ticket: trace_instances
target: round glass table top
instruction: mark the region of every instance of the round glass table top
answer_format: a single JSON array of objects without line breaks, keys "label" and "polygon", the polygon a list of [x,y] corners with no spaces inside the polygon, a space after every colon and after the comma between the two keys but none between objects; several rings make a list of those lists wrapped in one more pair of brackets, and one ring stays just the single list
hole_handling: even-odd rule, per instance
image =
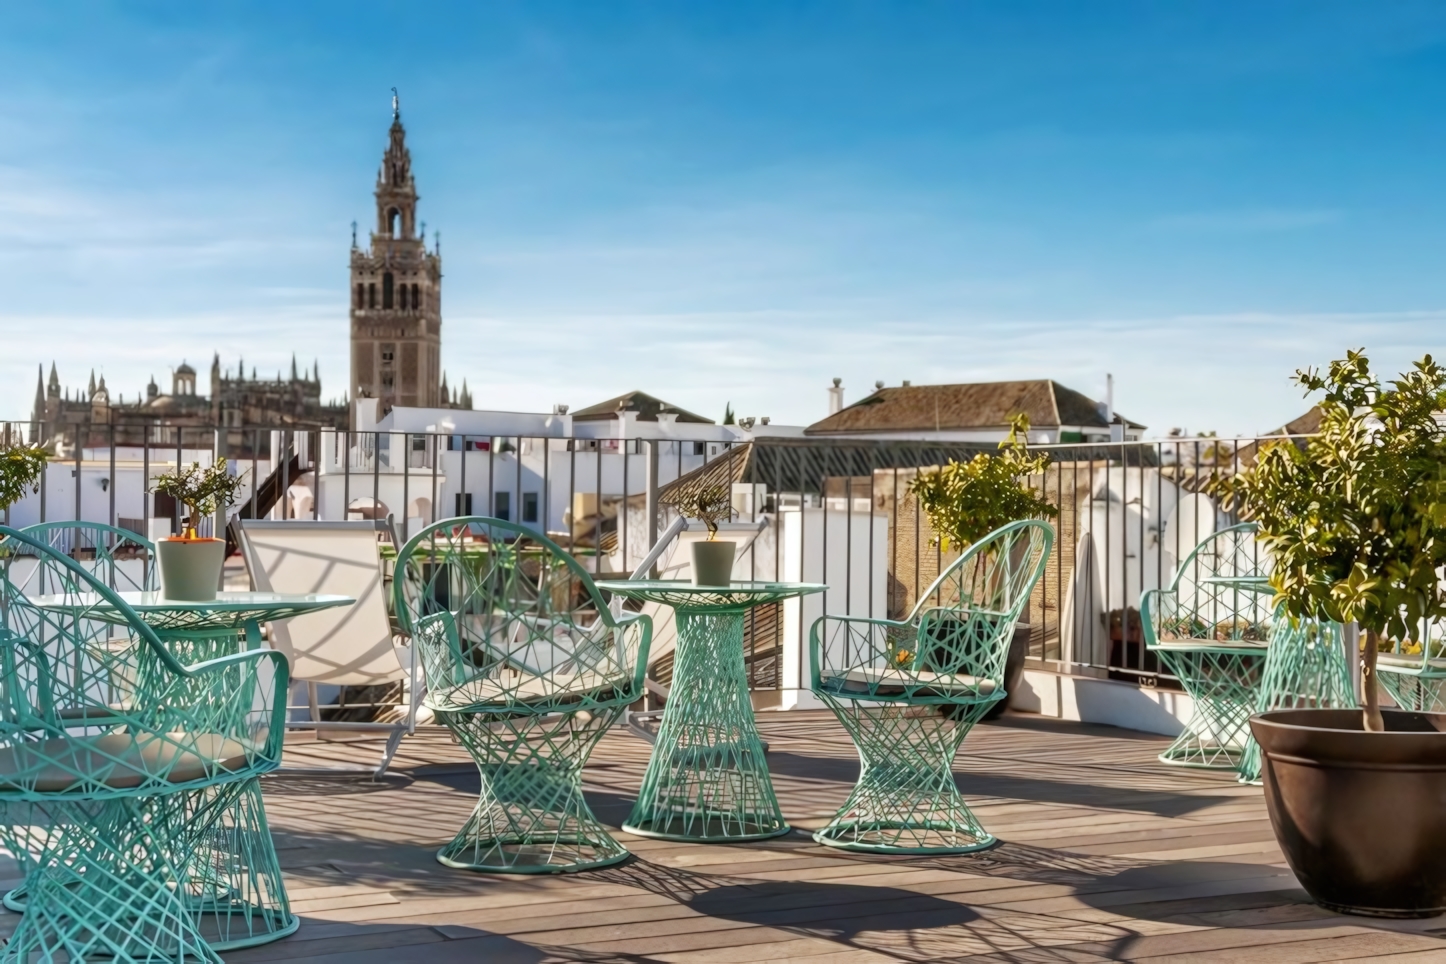
[{"label": "round glass table top", "polygon": [[680,609],[741,609],[793,597],[826,591],[828,587],[823,584],[755,581],[735,581],[726,586],[698,586],[687,580],[605,580],[597,583],[598,588],[628,598],[664,604]]},{"label": "round glass table top", "polygon": [[[240,627],[248,622],[284,619],[323,609],[354,604],[355,599],[341,595],[319,594],[289,594],[269,592],[218,592],[216,599],[201,601],[166,599],[157,591],[124,591],[116,594],[150,625],[157,629],[190,629]],[[30,602],[39,608],[59,612],[71,612],[92,619],[123,622],[124,618],[95,593],[30,596]]]}]

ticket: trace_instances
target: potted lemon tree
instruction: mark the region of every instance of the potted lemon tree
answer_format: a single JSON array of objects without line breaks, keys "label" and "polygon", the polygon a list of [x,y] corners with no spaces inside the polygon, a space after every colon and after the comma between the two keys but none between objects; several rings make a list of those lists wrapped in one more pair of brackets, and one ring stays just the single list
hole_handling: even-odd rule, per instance
[{"label": "potted lemon tree", "polygon": [[1446,562],[1446,372],[1427,355],[1392,382],[1375,377],[1362,349],[1330,364],[1328,371],[1298,370],[1295,380],[1310,393],[1320,393],[1320,432],[1301,443],[1283,440],[1263,447],[1253,467],[1216,485],[1259,529],[1259,538],[1274,554],[1271,585],[1285,618],[1357,623],[1361,631],[1362,709],[1281,709],[1259,714],[1249,724],[1262,749],[1265,795],[1275,833],[1297,878],[1316,901],[1333,910],[1379,916],[1435,916],[1446,908],[1446,714],[1381,709],[1376,668],[1379,649],[1419,644],[1431,623],[1446,617],[1446,595],[1441,574]]},{"label": "potted lemon tree", "polygon": [[737,542],[717,539],[719,523],[731,516],[732,508],[728,488],[720,484],[703,485],[684,493],[672,503],[682,515],[702,521],[710,534],[707,540],[691,543],[693,582],[698,586],[728,586],[731,582]]},{"label": "potted lemon tree", "polygon": [[[918,474],[908,486],[935,533],[933,542],[944,553],[959,553],[1002,526],[1024,519],[1054,518],[1059,511],[1025,481],[1028,476],[1043,473],[1051,460],[1047,454],[1029,452],[1027,445],[1028,417],[1020,413],[1012,418],[1010,434],[1000,443],[997,453],[980,453],[967,462],[952,461],[938,469]],[[1028,622],[1020,622],[1016,627],[1005,666],[1005,693],[1015,693],[1022,677],[1030,629]],[[1004,712],[1006,700],[1001,700],[989,711],[991,716]],[[1022,543],[1014,548],[1021,554],[1029,548]]]},{"label": "potted lemon tree", "polygon": [[225,539],[198,536],[202,519],[235,503],[242,479],[229,474],[227,460],[221,459],[204,468],[198,463],[157,476],[151,491],[174,498],[187,509],[182,533],[161,540],[157,546],[163,598],[179,600],[206,601],[215,599],[225,558]]}]

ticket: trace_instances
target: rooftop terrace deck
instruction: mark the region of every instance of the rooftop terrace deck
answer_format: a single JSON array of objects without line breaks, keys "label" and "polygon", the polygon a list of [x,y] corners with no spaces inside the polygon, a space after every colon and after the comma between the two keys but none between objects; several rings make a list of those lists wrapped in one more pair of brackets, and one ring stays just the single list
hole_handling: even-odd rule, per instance
[{"label": "rooftop terrace deck", "polygon": [[[813,964],[894,961],[1446,961],[1446,921],[1377,922],[1334,915],[1310,905],[1286,868],[1273,838],[1259,789],[1238,787],[1230,775],[1163,767],[1154,760],[1166,740],[1128,731],[1015,716],[973,732],[959,761],[960,783],[985,824],[1006,843],[984,854],[938,858],[885,858],[848,855],[817,846],[805,832],[821,825],[844,798],[858,768],[852,747],[831,714],[759,714],[778,793],[795,833],[772,841],[725,846],[683,845],[621,835],[637,860],[602,871],[547,877],[482,876],[441,867],[431,855],[462,823],[475,801],[476,770],[443,731],[431,730],[403,743],[395,777],[377,785],[355,778],[272,777],[265,781],[269,814],[302,928],[289,940],[226,955],[228,961],[425,962],[722,962],[806,960]],[[615,828],[625,816],[648,756],[647,744],[616,730],[603,740],[586,775],[590,799],[600,818]],[[305,743],[288,748],[288,765],[374,761],[376,744]]]}]

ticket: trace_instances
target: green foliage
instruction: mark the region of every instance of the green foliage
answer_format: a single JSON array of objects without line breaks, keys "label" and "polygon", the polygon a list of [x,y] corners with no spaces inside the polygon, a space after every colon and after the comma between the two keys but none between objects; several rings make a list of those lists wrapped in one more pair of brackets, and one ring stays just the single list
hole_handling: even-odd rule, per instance
[{"label": "green foliage", "polygon": [[1446,424],[1446,373],[1428,354],[1394,381],[1383,384],[1372,373],[1362,349],[1332,363],[1324,376],[1314,370],[1298,370],[1296,379],[1309,393],[1323,391],[1321,430],[1300,445],[1284,440],[1264,446],[1254,467],[1231,478],[1216,478],[1211,486],[1260,526],[1260,539],[1276,557],[1271,583],[1290,615],[1357,623],[1369,634],[1403,640],[1414,639],[1423,619],[1446,617],[1446,601],[1438,571],[1446,562]]},{"label": "green foliage", "polygon": [[728,518],[733,512],[728,488],[720,483],[702,486],[686,492],[672,503],[679,512],[686,517],[700,519],[708,529],[710,541],[716,538],[718,523]]},{"label": "green foliage", "polygon": [[242,480],[229,474],[227,460],[221,459],[204,469],[195,461],[190,467],[159,475],[151,491],[174,498],[189,509],[187,535],[194,536],[202,518],[215,513],[219,508],[234,505]]},{"label": "green foliage", "polygon": [[39,484],[48,456],[47,452],[38,445],[28,446],[16,444],[0,449],[0,510],[7,509],[24,496],[27,490],[34,492],[39,490]]},{"label": "green foliage", "polygon": [[1025,441],[1029,427],[1028,418],[1021,414],[1012,418],[1010,435],[1000,444],[998,454],[980,453],[968,462],[951,461],[941,469],[918,475],[908,489],[919,501],[938,537],[940,547],[947,552],[952,547],[961,550],[998,528],[1016,520],[1057,516],[1058,510],[1022,480],[1027,476],[1042,473],[1050,461],[1047,454],[1030,455]]},{"label": "green foliage", "polygon": [[731,425],[736,424],[736,419],[734,411],[731,406],[731,402],[725,404],[725,412],[722,424],[727,425]]}]

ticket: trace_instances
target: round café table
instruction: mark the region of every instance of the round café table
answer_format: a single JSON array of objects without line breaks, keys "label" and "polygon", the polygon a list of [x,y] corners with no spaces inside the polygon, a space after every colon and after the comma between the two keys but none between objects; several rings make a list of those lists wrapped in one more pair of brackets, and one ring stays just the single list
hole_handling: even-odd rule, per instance
[{"label": "round caf\u00e9 table", "polygon": [[597,582],[599,588],[622,597],[669,606],[676,611],[677,644],[673,677],[658,734],[637,800],[623,830],[641,836],[691,842],[729,842],[769,838],[789,832],[775,796],[753,714],[745,672],[743,644],[745,614],[751,607],[826,590],[820,583],[733,582],[727,587],[696,586],[687,581],[620,580]]},{"label": "round caf\u00e9 table", "polygon": [[[1304,618],[1292,621],[1282,610],[1276,609],[1254,706],[1255,713],[1286,708],[1350,708],[1356,705],[1355,691],[1347,658],[1341,625],[1332,621]],[[1202,579],[1202,583],[1262,594],[1275,594],[1267,576],[1215,576]],[[1259,746],[1246,728],[1239,769],[1239,783],[1259,784],[1261,764]]]},{"label": "round caf\u00e9 table", "polygon": [[[194,912],[197,926],[212,949],[222,951],[268,943],[295,932],[301,922],[290,910],[279,863],[268,827],[258,777],[247,780],[235,804],[216,821],[193,856],[187,881],[176,882]],[[117,594],[153,629],[181,663],[193,664],[261,646],[260,624],[354,603],[350,596],[261,592],[219,592],[213,601],[166,600],[159,592],[126,591]],[[124,625],[126,618],[90,593],[29,597],[34,606],[50,611],[84,613],[85,617]],[[207,812],[211,788],[188,792],[188,812]],[[6,894],[4,904],[14,910],[24,910],[24,888]]]}]

